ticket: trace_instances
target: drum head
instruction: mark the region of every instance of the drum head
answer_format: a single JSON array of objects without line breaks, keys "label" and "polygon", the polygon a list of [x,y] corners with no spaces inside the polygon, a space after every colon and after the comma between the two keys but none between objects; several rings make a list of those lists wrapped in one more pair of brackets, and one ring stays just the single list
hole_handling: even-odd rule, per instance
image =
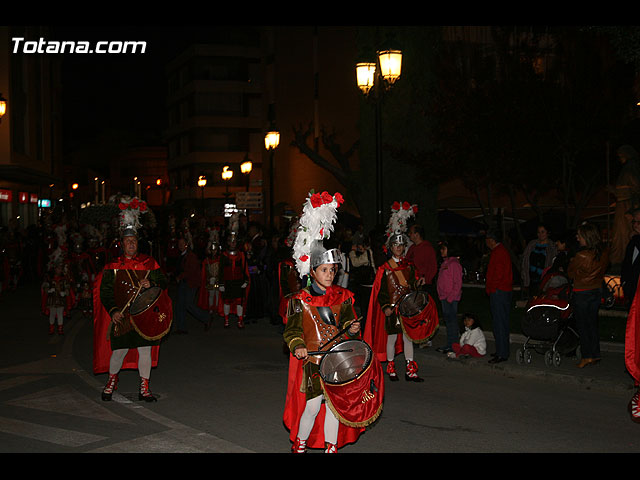
[{"label": "drum head", "polygon": [[320,375],[325,382],[331,384],[342,384],[357,378],[370,365],[372,357],[372,351],[368,344],[359,340],[347,340],[334,346],[328,350],[336,353],[329,353],[324,355],[320,363]]},{"label": "drum head", "polygon": [[134,300],[131,305],[130,310],[130,315],[137,315],[143,312],[149,308],[158,298],[162,292],[162,288],[155,286],[157,287],[151,287],[140,292]]},{"label": "drum head", "polygon": [[398,303],[398,313],[405,318],[410,318],[421,313],[427,305],[429,301],[428,293],[421,291],[414,291],[404,296]]}]

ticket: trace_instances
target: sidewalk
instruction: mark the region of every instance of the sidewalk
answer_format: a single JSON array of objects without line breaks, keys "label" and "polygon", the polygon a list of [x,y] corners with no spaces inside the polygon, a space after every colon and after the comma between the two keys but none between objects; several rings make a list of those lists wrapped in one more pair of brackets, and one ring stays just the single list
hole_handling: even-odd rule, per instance
[{"label": "sidewalk", "polygon": [[577,388],[596,389],[610,392],[614,391],[631,394],[635,389],[633,380],[626,370],[624,360],[624,344],[607,342],[601,342],[602,360],[597,364],[580,369],[576,367],[578,360],[574,358],[563,356],[559,366],[546,366],[543,350],[533,352],[531,364],[519,364],[516,360],[516,351],[526,342],[526,337],[515,333],[510,336],[511,347],[508,361],[497,364],[490,364],[491,355],[495,350],[495,344],[492,332],[484,331],[487,342],[487,355],[480,359],[448,359],[446,355],[435,350],[446,344],[446,329],[442,325],[432,340],[432,346],[424,348],[415,347],[415,358],[426,368],[428,364],[458,364],[462,368],[480,368],[499,375],[525,377],[546,381],[567,384],[574,384]]}]

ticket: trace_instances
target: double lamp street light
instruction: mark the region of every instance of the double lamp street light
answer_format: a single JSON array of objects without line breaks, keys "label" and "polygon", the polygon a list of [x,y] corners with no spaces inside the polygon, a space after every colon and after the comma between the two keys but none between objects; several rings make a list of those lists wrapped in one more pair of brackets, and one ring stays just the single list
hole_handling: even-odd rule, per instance
[{"label": "double lamp street light", "polygon": [[394,84],[401,74],[402,54],[401,50],[385,50],[377,52],[377,63],[363,62],[356,64],[356,73],[357,85],[365,96],[372,99],[375,105],[375,140],[376,182],[376,219],[379,226],[383,226],[383,166],[381,142],[382,138],[381,111],[381,99],[384,92]]}]

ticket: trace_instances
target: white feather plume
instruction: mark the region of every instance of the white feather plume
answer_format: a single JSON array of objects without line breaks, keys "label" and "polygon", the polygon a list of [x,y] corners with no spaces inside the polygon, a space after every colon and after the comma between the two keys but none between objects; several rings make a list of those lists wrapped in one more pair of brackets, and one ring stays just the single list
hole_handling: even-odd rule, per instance
[{"label": "white feather plume", "polygon": [[406,202],[394,202],[391,208],[391,215],[387,226],[386,233],[387,239],[393,235],[406,233],[408,220],[415,215],[417,208],[416,204],[411,205]]},{"label": "white feather plume", "polygon": [[332,196],[325,191],[320,194],[316,193],[310,193],[303,207],[302,215],[299,220],[299,224],[295,241],[293,247],[293,258],[295,262],[298,273],[301,278],[310,273],[310,253],[313,241],[321,241],[329,238],[333,230],[337,215],[337,209],[342,202],[342,196],[338,193]]}]

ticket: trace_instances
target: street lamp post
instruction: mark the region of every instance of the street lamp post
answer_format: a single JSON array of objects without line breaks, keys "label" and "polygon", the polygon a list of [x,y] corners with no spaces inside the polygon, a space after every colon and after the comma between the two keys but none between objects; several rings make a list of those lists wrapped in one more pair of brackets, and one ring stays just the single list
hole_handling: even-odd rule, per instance
[{"label": "street lamp post", "polygon": [[246,175],[246,189],[247,193],[249,191],[250,183],[250,176],[252,169],[252,163],[247,154],[242,164],[240,165],[241,173],[245,175]]},{"label": "street lamp post", "polygon": [[1,118],[5,115],[6,111],[7,103],[6,99],[3,97],[1,93],[0,94],[0,121],[1,123]]},{"label": "street lamp post", "polygon": [[221,175],[222,178],[225,182],[226,189],[225,196],[225,203],[228,203],[229,191],[228,183],[229,181],[233,176],[233,172],[227,164],[223,168]]},{"label": "street lamp post", "polygon": [[376,218],[378,226],[383,226],[383,179],[382,138],[381,99],[383,93],[390,88],[400,76],[401,72],[402,54],[400,50],[385,50],[377,52],[377,63],[361,62],[356,65],[356,75],[357,85],[365,96],[373,99],[375,110],[375,157],[376,163],[375,167],[376,177]]},{"label": "street lamp post", "polygon": [[280,133],[274,129],[265,134],[265,148],[270,152],[269,169],[269,225],[271,230],[273,230],[274,220],[273,210],[274,206],[274,150],[278,147],[280,139]]},{"label": "street lamp post", "polygon": [[204,175],[200,175],[197,183],[198,185],[201,189],[201,193],[202,213],[203,217],[205,216],[205,212],[204,193],[204,189],[207,183],[207,179]]}]

